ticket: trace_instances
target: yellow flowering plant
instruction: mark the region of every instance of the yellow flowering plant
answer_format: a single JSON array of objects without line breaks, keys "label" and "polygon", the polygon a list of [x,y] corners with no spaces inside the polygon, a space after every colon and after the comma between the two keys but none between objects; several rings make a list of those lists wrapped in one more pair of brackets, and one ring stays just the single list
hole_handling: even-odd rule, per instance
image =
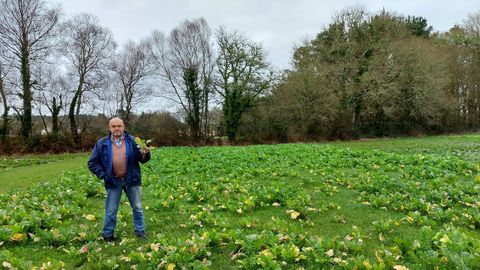
[{"label": "yellow flowering plant", "polygon": [[135,137],[135,142],[136,142],[138,147],[142,149],[147,149],[152,150],[156,148],[152,146],[148,146],[148,144],[152,141],[148,139],[149,140],[144,140],[139,137]]}]

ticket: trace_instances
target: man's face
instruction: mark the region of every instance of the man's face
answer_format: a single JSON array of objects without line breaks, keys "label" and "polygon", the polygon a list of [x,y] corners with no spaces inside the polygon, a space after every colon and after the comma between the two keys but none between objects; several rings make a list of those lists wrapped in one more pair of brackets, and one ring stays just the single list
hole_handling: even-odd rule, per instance
[{"label": "man's face", "polygon": [[122,120],[118,118],[114,118],[110,120],[109,125],[109,130],[113,135],[116,139],[117,138],[121,137],[124,131],[124,124]]}]

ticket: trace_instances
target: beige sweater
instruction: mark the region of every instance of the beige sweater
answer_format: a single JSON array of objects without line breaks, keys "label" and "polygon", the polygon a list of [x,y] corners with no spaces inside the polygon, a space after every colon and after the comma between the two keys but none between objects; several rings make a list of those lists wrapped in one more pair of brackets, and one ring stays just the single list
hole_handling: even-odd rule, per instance
[{"label": "beige sweater", "polygon": [[123,140],[121,147],[117,147],[116,145],[112,143],[112,161],[113,173],[116,179],[117,178],[124,178],[126,175],[127,166],[126,153],[126,145],[124,141]]}]

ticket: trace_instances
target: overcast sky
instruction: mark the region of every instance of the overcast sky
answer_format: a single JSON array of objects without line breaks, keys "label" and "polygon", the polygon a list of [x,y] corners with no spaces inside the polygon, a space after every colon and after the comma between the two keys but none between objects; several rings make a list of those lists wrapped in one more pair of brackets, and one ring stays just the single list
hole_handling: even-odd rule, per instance
[{"label": "overcast sky", "polygon": [[289,67],[294,45],[299,44],[303,40],[312,38],[331,22],[333,14],[345,8],[360,5],[366,7],[369,12],[377,12],[383,8],[389,11],[395,11],[399,14],[421,16],[427,18],[429,24],[433,26],[435,31],[446,31],[455,24],[461,24],[467,15],[480,10],[480,0],[365,0],[361,1],[345,0],[192,0],[50,0],[55,3],[60,3],[66,16],[82,13],[90,13],[98,17],[101,25],[111,30],[117,42],[121,45],[128,39],[139,40],[149,35],[155,29],[167,33],[186,19],[204,17],[212,29],[223,26],[230,30],[239,30],[252,40],[262,43],[268,54],[269,61],[276,67],[280,69]]}]

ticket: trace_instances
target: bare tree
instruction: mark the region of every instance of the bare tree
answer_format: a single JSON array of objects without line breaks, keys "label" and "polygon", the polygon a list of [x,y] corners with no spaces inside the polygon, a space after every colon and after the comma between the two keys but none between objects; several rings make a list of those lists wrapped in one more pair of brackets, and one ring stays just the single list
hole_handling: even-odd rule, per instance
[{"label": "bare tree", "polygon": [[2,103],[2,109],[0,110],[2,113],[2,123],[0,126],[0,134],[2,142],[5,146],[9,144],[9,139],[11,127],[11,117],[9,117],[9,113],[13,107],[13,103],[16,97],[12,91],[15,87],[15,68],[11,62],[12,58],[8,57],[9,52],[5,47],[0,44],[0,99]]},{"label": "bare tree", "polygon": [[32,129],[32,96],[31,61],[38,61],[48,50],[52,49],[55,41],[52,37],[54,37],[54,31],[59,19],[59,8],[48,8],[46,2],[42,0],[2,0],[0,3],[0,29],[0,44],[6,48],[12,56],[21,75],[22,92],[17,95],[22,99],[23,105],[21,112],[22,135],[25,139],[30,136]]},{"label": "bare tree", "polygon": [[71,74],[77,83],[72,98],[69,103],[69,109],[68,114],[70,125],[70,129],[76,143],[80,143],[79,125],[78,120],[83,103],[87,92],[93,93],[101,84],[109,61],[114,52],[116,46],[112,36],[109,30],[100,26],[96,17],[88,14],[82,14],[74,17],[64,24],[64,33],[65,39],[62,48],[63,53],[67,59]]},{"label": "bare tree", "polygon": [[480,10],[476,12],[468,15],[467,19],[465,20],[464,21],[465,28],[470,38],[471,39],[476,43],[480,42]]},{"label": "bare tree", "polygon": [[193,139],[196,143],[201,139],[202,135],[208,135],[208,107],[210,95],[212,94],[212,74],[214,66],[214,56],[212,50],[211,31],[205,19],[202,18],[191,21],[187,20],[171,31],[168,37],[159,32],[153,32],[153,38],[152,51],[154,59],[164,80],[169,84],[173,95],[167,94],[165,97],[180,103],[186,114],[186,121],[189,127]]},{"label": "bare tree", "polygon": [[265,53],[261,45],[248,40],[241,34],[237,32],[227,33],[224,29],[220,29],[217,35],[217,42],[219,49],[219,55],[217,59],[217,67],[218,79],[216,83],[216,87],[217,91],[222,98],[224,122],[227,134],[230,141],[234,141],[236,136],[237,130],[240,125],[242,115],[248,108],[252,106],[255,99],[269,88],[273,78],[273,73],[265,58]]},{"label": "bare tree", "polygon": [[464,22],[465,35],[464,44],[465,49],[464,56],[465,61],[461,64],[465,67],[463,86],[466,87],[464,94],[467,98],[466,106],[467,108],[466,113],[469,117],[467,118],[472,126],[479,125],[480,123],[480,11],[468,15],[467,19]]},{"label": "bare tree", "polygon": [[451,81],[450,92],[454,97],[456,103],[458,115],[463,125],[471,128],[479,125],[480,121],[480,28],[480,10],[475,13],[471,14],[464,20],[462,25],[456,25],[440,37],[449,44],[449,53],[451,56],[449,66]]},{"label": "bare tree", "polygon": [[133,41],[129,41],[124,47],[113,63],[112,69],[119,80],[121,85],[120,102],[120,112],[126,125],[129,123],[131,117],[131,113],[134,106],[143,101],[150,96],[152,92],[147,80],[154,74],[148,42],[141,42],[137,45]]},{"label": "bare tree", "polygon": [[[61,73],[55,69],[55,66],[40,65],[34,68],[34,74],[37,79],[37,84],[34,86],[38,93],[34,98],[34,100],[37,105],[38,113],[41,117],[44,128],[47,134],[52,135],[56,139],[60,134],[60,129],[63,121],[60,117],[60,113],[62,110],[66,113],[66,105],[69,105],[65,101],[70,98],[68,89],[70,89],[65,77],[57,74]],[[51,124],[47,121],[48,116],[51,118]],[[45,110],[48,110],[49,115],[45,115]]]}]

